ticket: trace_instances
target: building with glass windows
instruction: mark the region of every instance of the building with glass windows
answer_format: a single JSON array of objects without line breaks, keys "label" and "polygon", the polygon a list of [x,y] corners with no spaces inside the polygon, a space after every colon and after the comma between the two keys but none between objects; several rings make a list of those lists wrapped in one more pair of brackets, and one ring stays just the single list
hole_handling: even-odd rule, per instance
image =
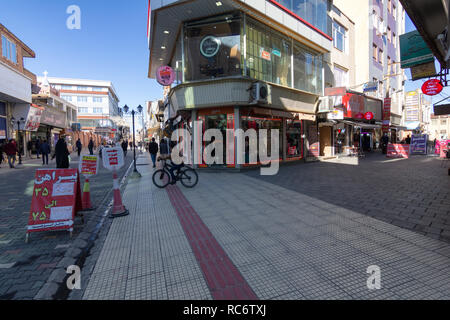
[{"label": "building with glass windows", "polygon": [[[209,129],[219,129],[225,135],[226,130],[249,129],[278,129],[280,133],[280,161],[300,160],[306,158],[311,132],[313,140],[317,136],[316,111],[318,99],[324,92],[324,55],[330,53],[333,45],[331,21],[328,14],[332,5],[326,0],[283,1],[267,0],[229,0],[213,1],[207,0],[175,1],[151,1],[151,10],[149,16],[149,47],[150,51],[149,78],[155,78],[159,67],[169,65],[175,70],[176,80],[165,102],[166,120],[184,118],[186,124],[201,120],[203,128],[192,128],[194,137]],[[228,155],[235,159],[235,163],[227,166],[239,168],[236,151],[231,147],[223,152],[224,158]]]},{"label": "building with glass windows", "polygon": [[[80,123],[82,131],[93,133],[102,136],[104,140],[111,141],[118,139],[121,131],[121,124],[116,121],[119,117],[119,100],[116,91],[111,81],[71,79],[65,78],[59,78],[49,77],[48,80],[51,86],[60,92],[61,98],[78,107],[78,122]],[[38,80],[44,80],[39,77]]]}]

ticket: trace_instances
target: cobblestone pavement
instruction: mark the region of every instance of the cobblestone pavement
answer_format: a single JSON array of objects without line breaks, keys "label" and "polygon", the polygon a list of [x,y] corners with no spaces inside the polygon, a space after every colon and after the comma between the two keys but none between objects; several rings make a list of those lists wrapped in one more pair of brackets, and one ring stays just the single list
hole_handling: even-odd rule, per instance
[{"label": "cobblestone pavement", "polygon": [[[85,282],[79,298],[90,300],[103,299],[107,300],[136,299],[154,300],[257,299],[295,299],[450,299],[450,244],[373,218],[352,209],[268,182],[263,179],[251,177],[253,171],[246,174],[200,172],[200,184],[194,189],[186,189],[180,185],[163,190],[157,189],[151,184],[152,168],[142,167],[143,178],[128,182],[123,200],[131,211],[130,215],[113,221],[102,248],[98,247],[98,259],[93,263],[91,279]],[[391,175],[399,171],[397,161],[382,164],[373,159],[362,165],[363,170],[355,168],[360,173],[368,173],[383,168]],[[368,266],[378,266],[381,271],[381,290],[368,290]],[[340,182],[340,195],[347,190],[354,191],[353,183],[359,179],[368,182],[364,187],[370,194],[372,186],[366,178],[354,176]],[[297,172],[316,171],[329,165],[316,163],[282,168],[281,175],[286,171]],[[302,181],[319,192],[326,183],[316,185],[314,181],[326,181],[311,173],[311,180]],[[328,174],[335,179],[347,171],[336,168]],[[414,170],[437,164],[427,159]],[[446,190],[437,190],[435,194],[442,195]],[[442,186],[442,182],[435,182],[432,186]],[[368,205],[363,198],[361,206]],[[420,179],[414,178],[412,182],[417,183]],[[382,199],[389,200],[389,193]],[[442,175],[435,178],[448,179]]]},{"label": "cobblestone pavement", "polygon": [[312,163],[301,165],[286,166],[281,168],[279,174],[275,176],[259,176],[259,170],[248,171],[247,175],[264,181],[269,182],[331,204],[351,210],[428,236],[437,239],[450,242],[450,178],[447,173],[447,169],[441,166],[442,162],[439,158],[433,157],[415,156],[409,159],[401,160],[389,160],[379,154],[374,154],[360,161],[360,166],[329,163]]},{"label": "cobblestone pavement", "polygon": [[[25,233],[30,211],[34,179],[36,169],[42,168],[41,160],[26,160],[20,169],[9,169],[3,164],[0,170],[0,299],[31,299],[38,293],[71,245],[83,229],[81,219],[77,218],[75,222],[74,236],[71,240],[68,232],[48,232],[31,234],[29,245],[25,243]],[[112,187],[112,174],[101,167],[100,174],[90,180],[91,190],[91,199],[94,206],[98,208]],[[122,176],[132,161],[132,155],[127,155],[127,165],[120,171]],[[78,157],[74,155],[71,167],[78,167]],[[49,169],[55,167],[55,161],[50,161]],[[87,218],[93,213],[86,213]]]}]

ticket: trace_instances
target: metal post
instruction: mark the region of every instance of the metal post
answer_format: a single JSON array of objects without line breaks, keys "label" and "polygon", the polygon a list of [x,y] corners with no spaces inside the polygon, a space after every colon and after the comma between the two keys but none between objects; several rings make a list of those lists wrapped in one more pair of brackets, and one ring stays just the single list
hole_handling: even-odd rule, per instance
[{"label": "metal post", "polygon": [[17,122],[18,128],[18,140],[19,144],[18,142],[19,150],[19,165],[22,165],[22,159],[21,155],[22,151],[21,146],[23,141],[21,140],[23,140],[20,134],[20,121]]},{"label": "metal post", "polygon": [[136,159],[136,151],[135,146],[136,148],[135,133],[135,122],[134,115],[135,117],[135,112],[133,109],[132,113],[133,131],[133,144],[134,162],[134,172],[137,172]]}]

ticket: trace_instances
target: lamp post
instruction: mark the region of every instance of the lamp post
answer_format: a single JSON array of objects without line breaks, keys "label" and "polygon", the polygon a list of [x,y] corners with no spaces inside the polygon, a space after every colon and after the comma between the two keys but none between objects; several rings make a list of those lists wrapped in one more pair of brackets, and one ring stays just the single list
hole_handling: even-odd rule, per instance
[{"label": "lamp post", "polygon": [[20,133],[20,125],[21,123],[25,123],[25,119],[23,118],[22,118],[16,122],[16,119],[13,116],[11,119],[11,124],[13,127],[15,123],[17,123],[18,136],[17,143],[18,141],[19,157],[19,165],[22,165],[22,146],[21,148],[22,143]]},{"label": "lamp post", "polygon": [[135,110],[131,110],[131,112],[129,108],[126,104],[123,108],[124,113],[126,114],[130,114],[132,115],[133,133],[133,148],[134,168],[134,175],[141,176],[139,172],[137,170],[136,157],[136,153],[135,126],[135,115],[137,114],[141,114],[143,110],[143,108],[140,104],[137,108],[137,113]]}]

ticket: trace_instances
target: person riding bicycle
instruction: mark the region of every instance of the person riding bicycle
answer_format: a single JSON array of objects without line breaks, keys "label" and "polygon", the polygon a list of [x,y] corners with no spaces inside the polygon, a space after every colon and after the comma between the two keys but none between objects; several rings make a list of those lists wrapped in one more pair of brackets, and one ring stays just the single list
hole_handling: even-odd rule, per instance
[{"label": "person riding bicycle", "polygon": [[[181,163],[182,164],[176,164],[173,160],[171,155],[170,159],[172,167],[170,168],[169,172],[171,176],[171,180],[170,184],[174,185],[177,181],[176,177],[174,173],[177,171],[177,176],[178,176],[180,169],[184,167],[185,165],[183,160]],[[183,157],[183,153],[182,150],[180,150],[179,155],[180,159],[184,158]]]}]

